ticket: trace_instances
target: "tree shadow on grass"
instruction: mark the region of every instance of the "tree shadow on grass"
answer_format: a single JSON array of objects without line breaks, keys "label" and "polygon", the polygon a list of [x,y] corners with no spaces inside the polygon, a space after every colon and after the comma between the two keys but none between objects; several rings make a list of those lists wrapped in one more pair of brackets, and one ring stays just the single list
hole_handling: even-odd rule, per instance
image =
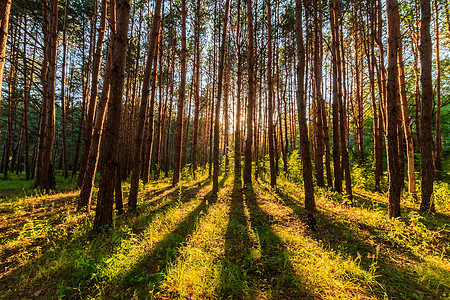
[{"label": "tree shadow on grass", "polygon": [[[112,296],[117,293],[122,292],[126,289],[126,296],[131,296],[136,295],[140,298],[148,298],[151,293],[159,288],[163,282],[168,268],[177,258],[180,254],[180,249],[196,229],[200,217],[207,214],[210,206],[217,201],[217,197],[210,190],[202,199],[198,206],[185,217],[182,222],[178,223],[175,229],[162,240],[155,245],[150,253],[146,254],[144,258],[137,263],[129,272],[120,275],[120,279],[111,290],[105,291],[106,297]],[[225,175],[219,183],[219,188],[222,188],[227,178]],[[204,184],[199,186],[189,193],[196,193],[205,186]]]},{"label": "tree shadow on grass", "polygon": [[308,294],[305,288],[306,282],[297,275],[287,253],[288,253],[286,246],[278,235],[271,229],[271,216],[263,210],[261,208],[258,203],[257,197],[252,187],[247,186],[244,189],[245,202],[250,214],[251,225],[256,234],[260,244],[261,255],[261,259],[260,263],[253,264],[246,275],[259,281],[270,288],[271,292],[270,297],[277,299],[297,299],[313,296]]},{"label": "tree shadow on grass", "polygon": [[[423,223],[431,230],[438,230],[447,225],[450,224],[450,216],[446,214],[438,212],[436,213],[425,213],[418,210],[419,209],[403,206],[401,208],[402,218],[405,222],[409,221],[407,217],[411,212],[416,212],[420,214],[423,218],[422,219]],[[361,206],[367,207],[373,210],[376,209],[381,209],[386,215],[388,211],[388,203],[386,202],[380,201],[369,195],[366,195],[361,193],[355,192],[354,195],[354,203]]]},{"label": "tree shadow on grass", "polygon": [[235,182],[231,196],[229,219],[225,235],[225,256],[222,263],[223,267],[221,277],[221,285],[219,293],[223,295],[227,295],[233,298],[243,298],[248,292],[248,281],[247,271],[254,264],[251,254],[252,249],[255,245],[249,234],[249,221],[245,212],[245,205],[241,187],[239,182]]},{"label": "tree shadow on grass", "polygon": [[[375,228],[367,224],[352,220],[346,223],[343,219],[333,217],[332,212],[324,213],[319,210],[315,215],[317,222],[318,232],[309,232],[310,236],[338,253],[348,254],[354,259],[359,259],[361,268],[367,271],[374,267],[378,268],[376,280],[383,286],[389,297],[397,298],[400,297],[407,298],[424,296],[430,299],[435,299],[445,293],[445,288],[434,290],[424,288],[419,274],[414,274],[407,266],[403,266],[391,255],[395,252],[399,252],[411,261],[418,261],[422,260],[409,250],[398,245],[393,245],[391,241],[387,240],[380,236],[380,232]],[[298,202],[289,195],[277,188],[276,193],[282,199],[286,206],[290,207],[298,216],[303,216],[305,212],[304,208],[300,206]],[[377,243],[371,243],[366,239],[358,234],[357,228],[368,231]],[[377,244],[382,244],[390,250],[383,253],[378,253]],[[378,296],[383,297],[382,291],[378,291]]]},{"label": "tree shadow on grass", "polygon": [[[193,198],[198,192],[209,184],[211,183],[209,179],[200,182],[195,186],[183,189],[178,188],[166,194],[161,194],[149,202],[146,203],[146,206],[151,208],[156,206],[158,210],[164,209],[165,210],[177,204],[177,200],[184,202]],[[153,208],[148,213],[145,212],[146,208],[141,205],[138,216],[136,220],[132,225],[134,234],[137,234],[143,231],[153,220],[154,214],[155,216]],[[135,219],[137,214],[132,213],[119,216],[120,224],[126,224]],[[163,201],[168,198],[172,200],[170,200],[165,202]]]},{"label": "tree shadow on grass", "polygon": [[[88,294],[93,284],[91,277],[96,270],[96,266],[103,260],[108,258],[100,253],[113,253],[123,239],[130,237],[128,236],[119,236],[120,240],[117,244],[112,242],[113,234],[118,234],[111,231],[99,234],[94,234],[89,231],[76,238],[72,239],[69,234],[63,237],[59,237],[51,241],[50,245],[41,249],[42,254],[38,258],[30,260],[25,264],[16,269],[0,279],[0,290],[5,291],[5,297],[9,299],[19,299],[33,295],[35,290],[41,290],[40,297],[44,298],[49,297],[55,297],[61,286],[66,287],[64,294],[69,297],[77,297],[83,294]],[[155,216],[160,213],[175,205],[178,194],[177,190],[151,202],[146,206],[151,206],[150,210],[143,214],[131,217],[127,215],[121,215],[116,220],[116,225],[121,225],[128,224],[135,227],[134,231],[138,233],[144,230],[147,225],[151,223]],[[50,265],[55,263],[59,258],[58,254],[62,251],[70,253],[79,251],[83,250],[83,257],[76,260],[78,261],[67,261],[63,267],[59,268],[55,268]],[[197,186],[186,189],[182,191],[181,202],[188,202],[199,190],[208,184],[207,180]],[[36,270],[44,266],[48,266],[52,271],[44,273],[47,278],[40,277],[35,281],[28,279],[25,280],[24,277],[33,277]],[[87,242],[89,245],[89,250],[84,250],[82,249]],[[171,199],[164,202],[165,197]],[[160,206],[155,202],[160,202]],[[79,288],[69,288],[78,286]]]}]

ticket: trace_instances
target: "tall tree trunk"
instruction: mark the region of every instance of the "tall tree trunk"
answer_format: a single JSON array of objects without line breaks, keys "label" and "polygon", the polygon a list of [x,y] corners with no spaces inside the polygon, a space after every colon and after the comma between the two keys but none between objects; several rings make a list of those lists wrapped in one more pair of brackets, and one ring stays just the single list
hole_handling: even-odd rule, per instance
[{"label": "tall tree trunk", "polygon": [[112,63],[113,47],[115,39],[116,21],[115,1],[111,1],[110,10],[110,14],[111,42],[108,51],[106,68],[104,76],[101,98],[98,104],[97,114],[92,134],[92,140],[90,146],[89,154],[87,162],[79,199],[77,209],[79,212],[82,208],[86,207],[87,212],[89,213],[91,208],[91,201],[92,193],[98,161],[99,153],[99,148],[101,140],[102,130],[104,125],[105,113],[107,109],[110,92],[111,71]]},{"label": "tall tree trunk", "polygon": [[421,0],[421,33],[420,42],[421,64],[421,84],[422,88],[421,105],[421,139],[420,143],[421,149],[421,198],[420,211],[433,211],[435,206],[431,202],[431,196],[433,192],[434,168],[432,152],[433,152],[432,121],[433,94],[432,83],[432,45],[430,32],[431,14],[431,9],[430,0]]},{"label": "tall tree trunk", "polygon": [[84,146],[82,158],[80,166],[80,170],[77,182],[77,186],[80,187],[82,186],[88,158],[90,149],[94,119],[95,114],[98,91],[99,78],[101,63],[103,43],[105,33],[106,25],[106,19],[107,5],[106,0],[102,0],[102,4],[100,20],[100,25],[97,39],[96,44],[96,48],[93,60],[92,70],[92,74],[89,105],[88,107],[88,111],[85,122],[84,141]]},{"label": "tall tree trunk", "polygon": [[341,56],[339,48],[339,16],[338,12],[339,8],[337,7],[338,3],[336,0],[332,0],[330,3],[331,17],[332,45],[333,85],[333,99],[332,103],[333,119],[333,158],[335,182],[334,187],[335,191],[342,193],[342,176],[340,156],[339,135],[340,135],[339,126],[343,126],[343,124],[339,124],[339,99],[342,98],[341,89],[342,82],[340,69],[341,61]]},{"label": "tall tree trunk", "polygon": [[118,165],[118,158],[117,154],[120,138],[120,134],[122,107],[122,101],[124,82],[126,57],[127,51],[128,29],[130,10],[130,0],[117,0],[117,23],[116,34],[113,49],[113,55],[111,72],[110,95],[107,117],[104,128],[101,146],[101,152],[103,157],[100,172],[100,180],[98,193],[98,197],[94,222],[94,230],[100,230],[107,226],[112,226],[112,215],[115,184],[114,175]]},{"label": "tall tree trunk", "polygon": [[394,218],[400,216],[400,208],[401,176],[399,167],[400,165],[398,153],[397,125],[399,102],[399,90],[398,58],[398,54],[400,39],[400,21],[397,0],[387,0],[387,13],[388,35],[388,69],[387,92],[386,104],[387,108],[387,121],[386,144],[388,160],[389,184],[389,217]]},{"label": "tall tree trunk", "polygon": [[323,127],[324,120],[322,111],[324,108],[324,101],[321,89],[322,87],[322,55],[323,57],[322,48],[322,13],[317,11],[321,9],[322,5],[321,1],[315,0],[314,3],[315,8],[314,12],[314,72],[315,84],[314,88],[316,111],[316,121],[317,127],[315,137],[316,149],[314,159],[317,183],[318,186],[324,186],[323,166],[324,142],[324,125]]},{"label": "tall tree trunk", "polygon": [[[154,112],[155,108],[156,88],[156,83],[158,67],[158,49],[159,41],[157,41],[156,48],[154,51],[153,61],[153,65],[151,79],[151,87],[150,104],[148,110],[147,122],[144,133],[145,138],[144,143],[142,149],[142,158],[143,162],[142,173],[142,179],[144,184],[147,184],[149,180],[149,174],[151,170],[151,160],[153,149],[154,125]],[[160,34],[157,35],[161,38]]]},{"label": "tall tree trunk", "polygon": [[201,7],[201,1],[197,0],[197,4],[195,36],[195,49],[196,53],[195,62],[195,80],[194,109],[193,136],[193,141],[192,148],[193,146],[192,161],[193,170],[194,178],[196,175],[198,160],[198,137],[199,135],[198,130],[199,124],[200,102],[200,59],[201,55],[200,50],[200,35],[201,13],[200,15]]},{"label": "tall tree trunk", "polygon": [[[399,76],[400,98],[401,106],[402,122],[406,143],[407,158],[408,170],[408,192],[413,195],[417,194],[416,193],[416,181],[415,177],[414,156],[414,149],[413,136],[410,123],[408,106],[408,102],[406,93],[406,89],[404,69],[404,65],[402,48],[402,42],[400,39],[399,44],[398,62],[399,66]],[[403,159],[403,152],[399,153],[400,159]]]},{"label": "tall tree trunk", "polygon": [[[162,0],[157,0],[155,4],[155,9],[152,21],[149,44],[148,45],[148,49],[147,60],[143,80],[138,123],[136,129],[132,153],[133,152],[131,182],[128,200],[129,208],[136,209],[139,184],[140,168],[141,164],[142,142],[144,134],[144,129],[146,118],[149,94],[150,82],[152,71],[152,65],[156,51],[158,35],[160,23],[161,6]],[[156,63],[154,67],[156,68]]]},{"label": "tall tree trunk", "polygon": [[68,170],[67,149],[67,138],[66,133],[67,129],[67,114],[66,109],[65,86],[65,76],[66,58],[67,40],[66,42],[67,22],[67,13],[69,2],[69,0],[66,0],[64,14],[63,37],[63,57],[61,75],[61,115],[62,135],[63,151],[62,155],[63,165],[63,174],[64,178],[68,178]]},{"label": "tall tree trunk", "polygon": [[[3,2],[0,5],[0,87],[2,86],[3,72],[4,67],[6,60],[6,47],[8,35],[9,23],[9,19],[12,0],[1,1]],[[0,98],[1,96],[1,87],[0,89]]]},{"label": "tall tree trunk", "polygon": [[213,171],[213,194],[217,194],[219,188],[218,184],[219,170],[219,155],[220,157],[219,148],[219,142],[220,134],[219,130],[220,110],[220,106],[222,94],[223,77],[226,43],[228,19],[229,4],[229,0],[226,0],[225,7],[225,12],[223,17],[222,34],[222,39],[220,47],[219,59],[218,80],[218,84],[217,99],[215,107],[214,137],[213,162],[214,166]]},{"label": "tall tree trunk", "polygon": [[181,171],[186,166],[187,162],[188,142],[190,127],[191,112],[192,104],[192,93],[194,86],[194,78],[191,82],[191,86],[189,90],[189,100],[188,109],[187,107],[188,112],[186,116],[185,114],[184,128],[182,143],[182,145],[181,150],[182,148],[181,161],[180,167]]},{"label": "tall tree trunk", "polygon": [[[24,104],[23,119],[23,123],[25,130],[25,156],[24,158],[25,162],[25,166],[26,180],[28,181],[30,178],[29,152],[29,144],[28,121],[28,107],[30,96],[30,84],[28,80],[27,53],[27,28],[28,20],[26,15],[24,21],[24,32],[23,49],[24,57],[23,55],[24,73]],[[31,78],[33,76],[31,71]],[[1,87],[1,82],[0,85]]]},{"label": "tall tree trunk", "polygon": [[441,66],[440,62],[439,29],[439,5],[437,1],[438,0],[434,0],[435,14],[436,14],[435,21],[436,58],[436,122],[435,153],[435,162],[436,178],[441,180],[442,176],[442,166],[441,161],[442,159],[441,154],[442,150],[441,129]]},{"label": "tall tree trunk", "polygon": [[254,88],[255,90],[254,81],[254,66],[255,62],[253,50],[253,42],[254,38],[253,33],[253,23],[252,4],[252,0],[247,0],[247,10],[248,44],[248,57],[247,61],[248,75],[248,87],[247,110],[247,136],[245,144],[244,159],[245,159],[244,170],[244,175],[243,177],[245,185],[252,185],[252,153],[253,131],[253,116],[255,103]]},{"label": "tall tree trunk", "polygon": [[18,55],[14,48],[16,48],[16,34],[13,34],[13,36],[11,48],[13,49],[10,56],[10,62],[11,66],[9,71],[8,90],[7,130],[2,160],[2,171],[6,180],[8,178],[8,174],[10,167],[10,162],[14,146],[14,129],[15,113],[16,109],[15,106],[17,95],[16,96],[17,82],[17,59]]},{"label": "tall tree trunk", "polygon": [[271,14],[271,4],[270,0],[267,0],[267,18],[268,52],[267,72],[268,90],[268,131],[269,149],[270,171],[270,184],[273,188],[276,184],[276,180],[275,163],[273,139],[274,139],[273,120],[273,89],[272,66],[272,37]]},{"label": "tall tree trunk", "polygon": [[[338,97],[339,105],[340,129],[340,139],[342,158],[341,166],[343,174],[345,177],[345,182],[346,196],[350,203],[353,201],[352,189],[351,184],[351,179],[349,158],[348,149],[349,121],[347,118],[346,114],[348,110],[347,105],[350,101],[348,96],[345,81],[346,83],[346,73],[345,68],[346,64],[344,52],[341,50],[342,58],[342,74],[340,70],[338,65],[338,73],[344,75],[343,78],[344,84],[339,85],[339,90],[338,95],[341,95],[341,97]],[[342,8],[340,3],[338,7],[338,15],[340,19],[342,15]],[[343,39],[341,39],[341,49],[344,49],[343,44]],[[342,85],[344,88],[344,95],[341,89]],[[338,37],[343,36],[343,35],[340,31]],[[342,96],[345,95],[344,101],[342,100]]]},{"label": "tall tree trunk", "polygon": [[303,34],[302,30],[303,26],[302,21],[302,0],[296,0],[295,16],[296,22],[296,39],[298,63],[297,72],[297,101],[299,122],[300,142],[300,150],[302,159],[305,194],[305,208],[309,214],[308,220],[311,222],[312,214],[315,210],[314,188],[313,183],[312,166],[310,154],[310,145],[308,136],[308,132],[306,114],[306,102],[304,96],[304,85],[305,63],[305,50],[303,40]]},{"label": "tall tree trunk", "polygon": [[[376,23],[377,18],[375,2],[371,4],[373,5],[370,9],[370,21],[371,31],[369,43],[367,51],[368,66],[370,87],[370,94],[372,106],[373,120],[374,151],[375,179],[375,189],[379,191],[381,189],[380,182],[381,176],[378,174],[381,174],[380,167],[382,168],[382,154],[380,150],[382,149],[382,140],[381,133],[379,129],[381,125],[381,120],[379,115],[378,117],[378,111],[376,99],[375,94],[375,75],[376,63],[377,63],[375,55],[375,41],[377,32]],[[382,96],[382,89],[379,90],[379,95]]]},{"label": "tall tree trunk", "polygon": [[237,5],[237,21],[236,30],[237,64],[237,88],[236,103],[235,142],[235,158],[234,162],[235,174],[235,185],[240,188],[241,184],[241,145],[240,141],[241,137],[241,131],[240,129],[241,125],[240,121],[241,117],[241,86],[242,70],[241,47],[240,34],[241,14],[240,16],[241,8],[241,0],[238,0]]},{"label": "tall tree trunk", "polygon": [[181,77],[179,93],[179,97],[177,107],[177,122],[175,144],[174,171],[172,183],[174,185],[178,183],[180,178],[181,152],[182,141],[183,117],[183,109],[185,98],[186,72],[186,51],[187,53],[186,44],[186,0],[182,0],[182,35],[181,68]]},{"label": "tall tree trunk", "polygon": [[42,141],[43,145],[41,162],[40,179],[40,186],[47,191],[55,188],[53,166],[51,166],[53,148],[55,133],[55,91],[56,73],[57,43],[58,6],[58,0],[52,0],[48,7],[48,3],[44,3],[44,13],[48,14],[48,18],[46,55],[48,58],[45,66],[44,89],[44,97],[42,101],[46,103],[44,113],[46,120],[42,125],[44,125],[43,130],[45,132]]}]

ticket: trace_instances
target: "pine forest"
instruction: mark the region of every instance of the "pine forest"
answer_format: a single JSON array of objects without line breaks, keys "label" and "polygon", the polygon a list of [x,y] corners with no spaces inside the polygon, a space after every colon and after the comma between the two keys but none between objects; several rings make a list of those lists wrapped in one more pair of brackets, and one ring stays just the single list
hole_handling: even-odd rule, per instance
[{"label": "pine forest", "polygon": [[0,0],[0,299],[450,299],[450,0],[35,0]]}]

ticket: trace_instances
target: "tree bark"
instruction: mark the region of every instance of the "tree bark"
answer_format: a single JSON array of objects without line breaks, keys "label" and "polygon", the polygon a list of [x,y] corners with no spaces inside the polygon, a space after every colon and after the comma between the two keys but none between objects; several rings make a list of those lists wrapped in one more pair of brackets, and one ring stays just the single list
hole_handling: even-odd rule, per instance
[{"label": "tree bark", "polygon": [[435,161],[436,179],[442,179],[442,153],[441,124],[441,66],[440,62],[439,27],[439,8],[437,0],[434,0],[435,14],[436,14],[435,21],[436,58],[436,128],[435,145],[436,143],[435,152]]},{"label": "tree bark", "polygon": [[[0,5],[0,88],[2,85],[3,73],[4,67],[6,60],[6,46],[8,37],[9,21],[10,12],[12,0],[1,1],[3,2]],[[1,96],[1,87],[0,89],[0,98]]]},{"label": "tree bark", "polygon": [[435,206],[431,202],[431,198],[433,191],[434,169],[433,159],[432,114],[433,100],[432,77],[432,45],[430,32],[431,14],[431,7],[430,0],[421,0],[421,33],[420,42],[421,64],[421,84],[422,88],[421,105],[421,139],[420,143],[421,151],[421,198],[420,211],[433,211]]},{"label": "tree bark", "polygon": [[179,93],[179,97],[177,107],[177,122],[175,144],[174,171],[173,177],[172,184],[175,185],[179,182],[180,176],[181,155],[183,120],[183,109],[185,97],[186,73],[186,14],[186,0],[182,0],[182,37],[181,66],[181,77]]},{"label": "tree bark", "polygon": [[200,102],[200,59],[201,55],[200,50],[200,33],[201,13],[200,15],[201,7],[201,1],[197,0],[197,4],[195,36],[195,47],[196,51],[195,64],[195,83],[194,106],[194,111],[193,134],[193,145],[192,162],[194,178],[196,175],[198,160],[198,137],[199,135],[198,130],[199,124]]},{"label": "tree bark", "polygon": [[92,191],[95,179],[95,175],[97,167],[99,154],[99,148],[104,124],[110,91],[111,72],[112,62],[113,48],[115,37],[116,24],[115,5],[113,0],[110,9],[111,13],[110,17],[111,39],[110,46],[108,50],[107,61],[103,82],[101,98],[98,104],[97,114],[92,134],[92,136],[86,168],[80,193],[80,196],[77,208],[78,211],[85,207],[88,213],[90,212],[91,204]]},{"label": "tree bark", "polygon": [[[413,195],[417,194],[416,193],[416,181],[415,177],[414,156],[414,149],[413,136],[410,123],[408,106],[408,102],[406,92],[403,56],[402,49],[402,42],[400,39],[399,44],[398,60],[399,68],[399,76],[400,98],[401,106],[402,122],[406,143],[407,159],[408,171],[407,169],[408,177],[408,192]],[[403,152],[399,153],[400,159],[403,159]]]},{"label": "tree bark", "polygon": [[223,26],[222,39],[220,47],[219,59],[218,80],[218,84],[217,99],[215,107],[214,137],[213,162],[213,191],[212,189],[213,194],[217,194],[219,188],[218,184],[219,170],[219,155],[220,157],[219,143],[220,131],[219,133],[220,107],[222,92],[223,80],[224,66],[227,32],[228,18],[229,4],[229,0],[226,0],[225,5],[225,11],[223,19]]},{"label": "tree bark", "polygon": [[144,129],[148,103],[150,82],[152,71],[152,64],[157,46],[158,33],[160,24],[161,4],[163,0],[157,0],[155,4],[155,9],[151,27],[150,38],[148,48],[147,60],[143,80],[141,95],[141,99],[138,122],[136,129],[132,153],[133,153],[132,164],[132,169],[130,190],[128,200],[128,206],[133,209],[136,209],[137,205],[137,200],[139,185],[140,168],[141,164],[142,142],[144,134]]},{"label": "tree bark", "polygon": [[241,186],[241,145],[240,141],[241,137],[241,131],[240,129],[241,125],[240,121],[241,117],[241,88],[242,68],[241,63],[242,65],[241,50],[240,32],[241,14],[240,16],[241,8],[241,0],[238,0],[237,5],[237,21],[236,30],[237,64],[237,87],[236,106],[235,139],[235,158],[234,162],[235,174],[235,185],[239,187]]},{"label": "tree bark", "polygon": [[77,186],[80,187],[82,186],[88,159],[90,148],[94,119],[95,114],[98,91],[99,77],[101,64],[103,43],[105,33],[106,25],[106,19],[107,5],[106,0],[102,0],[102,4],[100,20],[100,25],[97,39],[96,48],[93,60],[92,69],[92,74],[89,105],[88,107],[88,111],[85,122],[84,139],[84,144],[83,153],[80,166],[80,170],[77,182]]},{"label": "tree bark", "polygon": [[298,63],[297,70],[297,102],[299,121],[300,143],[300,151],[302,159],[305,194],[305,208],[310,215],[308,219],[312,218],[312,214],[315,210],[314,188],[313,183],[312,166],[310,154],[310,145],[308,137],[308,132],[306,114],[306,102],[304,96],[304,85],[305,63],[305,51],[303,41],[303,34],[302,30],[303,26],[302,21],[302,0],[296,0],[295,16],[296,22],[296,39]]},{"label": "tree bark", "polygon": [[245,185],[252,185],[252,153],[253,131],[253,115],[255,99],[254,94],[254,88],[255,90],[254,81],[254,66],[253,39],[254,41],[253,32],[253,23],[252,4],[252,0],[247,0],[247,5],[248,49],[247,67],[248,69],[248,87],[247,110],[247,136],[245,144],[245,148],[244,157],[245,161],[244,168],[244,175],[243,177]]},{"label": "tree bark", "polygon": [[397,0],[387,0],[387,13],[388,35],[388,69],[387,92],[386,104],[387,110],[387,122],[386,143],[388,161],[389,183],[389,204],[388,209],[389,217],[395,218],[400,216],[400,210],[401,176],[399,168],[400,164],[399,160],[398,151],[397,126],[399,102],[399,93],[398,58],[398,52],[400,40],[400,21]]},{"label": "tree bark", "polygon": [[120,134],[122,107],[122,100],[124,83],[126,56],[127,53],[128,29],[130,10],[130,0],[117,0],[117,25],[114,46],[111,73],[111,84],[109,104],[106,122],[104,128],[101,147],[101,151],[103,156],[102,163],[100,170],[100,179],[96,212],[94,222],[94,230],[100,230],[113,224],[112,214],[114,199],[115,182],[114,175],[118,166],[118,159],[117,154],[120,138]]},{"label": "tree bark", "polygon": [[273,89],[272,66],[272,36],[271,13],[271,4],[270,0],[267,0],[267,24],[268,46],[268,50],[267,57],[268,55],[267,70],[268,92],[268,131],[269,149],[270,171],[270,183],[271,187],[275,187],[276,183],[275,161],[273,143],[274,145],[273,118]]},{"label": "tree bark", "polygon": [[343,124],[339,124],[339,99],[342,98],[342,91],[341,84],[342,86],[341,71],[341,56],[339,46],[339,16],[338,12],[339,8],[337,7],[338,3],[336,0],[330,1],[332,36],[332,54],[333,76],[333,99],[332,103],[333,119],[333,157],[335,181],[334,188],[338,193],[342,193],[342,176],[339,139],[340,137],[339,126],[343,126]]}]

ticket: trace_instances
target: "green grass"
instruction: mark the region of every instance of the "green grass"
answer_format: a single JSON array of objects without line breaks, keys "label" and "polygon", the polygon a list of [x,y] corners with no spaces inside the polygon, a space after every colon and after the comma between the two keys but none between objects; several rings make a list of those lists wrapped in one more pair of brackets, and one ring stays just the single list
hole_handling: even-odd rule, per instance
[{"label": "green grass", "polygon": [[[402,195],[402,218],[392,220],[387,217],[387,200],[386,193],[372,191],[360,183],[354,187],[355,202],[350,206],[345,204],[342,196],[326,189],[316,188],[317,214],[317,231],[312,231],[306,226],[302,182],[279,179],[277,188],[273,189],[264,181],[255,182],[252,188],[235,186],[233,177],[221,177],[220,190],[216,197],[211,194],[212,184],[205,175],[200,174],[196,180],[187,176],[174,188],[166,178],[141,187],[138,211],[114,216],[115,225],[112,230],[99,234],[91,233],[93,216],[75,212],[79,190],[73,189],[73,182],[59,178],[62,189],[45,196],[31,189],[32,184],[19,177],[0,182],[1,194],[6,190],[8,195],[0,200],[0,299],[49,298],[80,299],[327,299],[437,299],[450,297],[450,223],[448,189],[446,183],[436,184],[436,193],[437,214],[419,214],[417,203],[406,194]],[[125,197],[130,185],[124,183]]]}]

